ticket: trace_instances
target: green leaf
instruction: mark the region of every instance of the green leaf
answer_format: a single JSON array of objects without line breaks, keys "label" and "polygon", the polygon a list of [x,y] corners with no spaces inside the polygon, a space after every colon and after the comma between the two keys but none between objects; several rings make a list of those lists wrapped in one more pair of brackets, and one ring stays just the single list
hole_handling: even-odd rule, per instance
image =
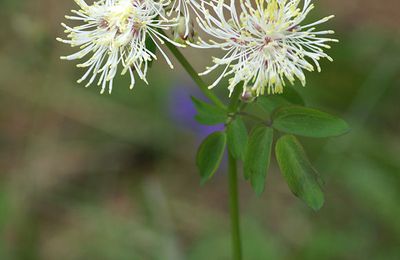
[{"label": "green leaf", "polygon": [[272,116],[273,122],[272,126],[277,130],[287,133],[310,137],[315,137],[320,138],[324,137],[339,136],[349,131],[349,126],[345,121],[337,117],[315,109],[297,106],[291,106],[289,107],[283,107],[277,110]]},{"label": "green leaf", "polygon": [[250,179],[251,184],[256,194],[260,195],[264,191],[265,183],[265,179],[267,175],[267,171],[270,163],[271,150],[273,138],[273,129],[262,125],[254,128],[250,134],[248,144],[246,150],[244,162],[244,175],[246,179]]},{"label": "green leaf", "polygon": [[288,86],[286,87],[285,87],[282,94],[281,94],[277,96],[281,96],[287,100],[291,103],[295,105],[303,106],[305,105],[305,101],[295,88]]},{"label": "green leaf", "polygon": [[194,118],[200,123],[206,125],[214,125],[218,124],[225,123],[225,122],[227,118],[227,112],[221,108],[192,97],[192,100],[195,106],[196,110],[198,114]]},{"label": "green leaf", "polygon": [[239,117],[237,117],[228,125],[227,130],[227,143],[229,152],[230,152],[235,159],[238,159],[243,160],[246,147],[248,140],[248,135],[246,126],[242,119]]},{"label": "green leaf", "polygon": [[296,91],[291,87],[285,87],[283,93],[281,94],[277,94],[265,96],[261,96],[257,98],[257,104],[261,106],[266,112],[271,113],[275,110],[283,106],[287,106],[294,105],[304,106],[305,104],[304,100],[303,99],[297,91]]},{"label": "green leaf", "polygon": [[278,140],[275,149],[276,157],[282,174],[293,194],[302,200],[310,207],[315,210],[319,210],[322,206],[324,202],[324,196],[321,190],[317,174],[314,168],[313,168],[306,155],[303,148],[298,140],[293,135],[285,135]]},{"label": "green leaf", "polygon": [[204,183],[211,178],[218,168],[220,164],[221,160],[223,156],[226,144],[226,133],[217,131],[211,134],[203,141],[199,148],[197,152],[196,159],[196,164],[200,172],[202,179],[201,183]]}]

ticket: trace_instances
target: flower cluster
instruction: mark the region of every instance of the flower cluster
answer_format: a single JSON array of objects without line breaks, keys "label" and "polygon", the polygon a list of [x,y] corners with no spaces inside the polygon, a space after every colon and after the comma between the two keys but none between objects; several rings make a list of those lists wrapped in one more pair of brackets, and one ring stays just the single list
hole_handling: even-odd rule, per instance
[{"label": "flower cluster", "polygon": [[[88,79],[88,86],[98,77],[98,85],[102,85],[102,93],[108,88],[111,93],[114,78],[120,66],[123,74],[129,72],[131,79],[131,89],[135,82],[135,73],[147,83],[146,76],[149,63],[157,58],[154,51],[148,47],[150,42],[158,50],[172,68],[171,62],[161,47],[165,40],[179,47],[183,47],[185,43],[193,47],[205,49],[211,48],[222,49],[225,53],[221,58],[213,58],[213,66],[207,68],[201,75],[208,74],[221,67],[222,73],[209,87],[214,88],[225,77],[229,78],[229,88],[230,94],[241,81],[244,85],[244,91],[251,91],[256,95],[281,93],[287,81],[293,84],[297,77],[304,86],[306,81],[304,71],[321,70],[319,62],[322,57],[332,60],[323,50],[330,48],[328,43],[337,41],[326,36],[334,33],[330,30],[317,31],[315,26],[325,22],[334,16],[329,16],[309,24],[303,24],[306,17],[314,7],[310,0],[239,0],[236,7],[234,0],[227,3],[222,0],[144,0],[100,0],[89,6],[84,0],[74,0],[80,7],[79,11],[72,10],[74,16],[66,16],[67,19],[80,21],[84,23],[73,28],[63,24],[68,34],[67,39],[57,39],[60,41],[80,48],[79,52],[62,58],[69,60],[81,59],[91,54],[90,59],[77,66],[87,68],[87,71],[78,82]],[[196,18],[197,26],[213,39],[205,40],[198,38],[197,42],[192,42],[194,34],[191,12]],[[174,40],[167,37],[160,30],[172,31]]]},{"label": "flower cluster", "polygon": [[99,76],[98,85],[102,85],[102,93],[108,87],[110,93],[113,85],[113,80],[116,75],[119,66],[122,66],[122,74],[129,72],[131,79],[131,89],[135,83],[134,71],[143,80],[147,83],[146,76],[148,68],[149,62],[158,58],[148,45],[154,44],[164,57],[171,68],[174,68],[171,62],[160,46],[165,40],[182,47],[182,45],[175,43],[157,30],[167,30],[177,25],[176,22],[170,19],[165,16],[165,9],[170,3],[165,1],[141,0],[101,0],[89,6],[84,0],[75,0],[81,9],[80,11],[72,10],[73,16],[65,16],[70,20],[77,20],[85,23],[72,28],[64,24],[62,24],[68,34],[67,39],[62,39],[58,38],[59,41],[75,46],[79,46],[80,50],[74,54],[60,58],[70,60],[81,59],[88,55],[92,55],[89,59],[77,67],[87,67],[87,71],[78,82],[84,81],[91,75],[87,85],[88,86],[93,83],[97,76]]},{"label": "flower cluster", "polygon": [[234,0],[228,5],[221,1],[213,0],[209,2],[203,2],[202,9],[205,19],[198,19],[199,26],[216,40],[205,41],[200,39],[198,43],[191,46],[202,48],[217,48],[225,50],[225,55],[221,58],[213,58],[214,65],[201,74],[208,74],[220,66],[224,67],[222,74],[210,87],[211,88],[217,85],[223,77],[230,76],[228,89],[232,92],[239,81],[244,83],[244,90],[252,90],[256,96],[264,94],[266,89],[268,94],[282,93],[286,78],[292,85],[297,77],[304,86],[306,79],[303,70],[312,71],[316,68],[320,71],[319,59],[324,58],[333,59],[324,52],[323,48],[330,48],[327,42],[336,42],[337,40],[324,37],[335,32],[329,30],[317,31],[314,26],[325,22],[334,17],[329,16],[312,23],[304,25],[301,24],[309,13],[314,7],[310,0],[303,0],[304,4],[300,7],[301,0],[255,0],[255,7],[250,0],[240,0],[240,15],[237,11]]}]

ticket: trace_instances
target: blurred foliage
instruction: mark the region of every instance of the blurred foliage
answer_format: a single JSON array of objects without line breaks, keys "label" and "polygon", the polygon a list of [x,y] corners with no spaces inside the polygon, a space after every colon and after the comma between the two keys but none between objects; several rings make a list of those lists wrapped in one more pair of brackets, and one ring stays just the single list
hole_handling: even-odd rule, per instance
[{"label": "blurred foliage", "polygon": [[[1,0],[0,5],[0,125],[0,228],[1,234],[0,259],[230,259],[226,177],[221,171],[209,184],[200,188],[194,160],[196,148],[204,130],[189,127],[193,115],[188,113],[188,118],[176,118],[171,111],[175,104],[186,104],[181,99],[197,93],[194,85],[182,71],[171,72],[162,62],[155,63],[148,77],[150,85],[138,84],[130,92],[126,78],[118,78],[112,95],[101,95],[95,85],[87,89],[74,83],[82,71],[73,67],[73,63],[61,62],[58,57],[72,51],[69,47],[58,44],[54,39],[62,34],[60,23],[65,12],[73,7],[73,1],[27,1]],[[296,86],[309,105],[346,117],[352,127],[351,133],[331,140],[303,139],[307,151],[325,181],[326,204],[317,214],[294,198],[279,174],[275,161],[267,178],[266,191],[261,198],[256,197],[244,181],[240,187],[245,259],[400,259],[400,206],[400,122],[399,113],[400,39],[397,26],[400,20],[392,15],[393,23],[388,23],[387,15],[377,14],[371,1],[354,1],[352,9],[346,1],[332,1],[323,4],[330,10],[320,8],[323,13],[338,13],[334,26],[340,42],[329,51],[335,63],[323,62],[323,72],[309,74],[307,88]],[[187,51],[187,55],[200,68],[206,60],[195,52]],[[368,13],[355,20],[352,12],[358,13],[362,5]],[[386,5],[388,15],[399,6],[397,2]],[[177,110],[192,111],[191,107],[183,105]],[[177,91],[188,91],[186,95],[171,95]],[[371,17],[375,23],[368,23],[365,17]],[[218,89],[219,94],[226,95],[226,90]]]}]

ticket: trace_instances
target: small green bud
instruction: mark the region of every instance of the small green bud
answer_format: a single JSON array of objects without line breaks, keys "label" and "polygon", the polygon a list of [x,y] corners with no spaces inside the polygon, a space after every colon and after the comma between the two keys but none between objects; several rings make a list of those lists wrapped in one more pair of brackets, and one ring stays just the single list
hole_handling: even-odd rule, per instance
[{"label": "small green bud", "polygon": [[186,17],[180,16],[178,19],[178,24],[172,29],[173,39],[177,42],[183,44],[187,41],[192,42],[194,41],[194,38],[196,34],[194,30],[194,25],[192,21],[187,21]]}]

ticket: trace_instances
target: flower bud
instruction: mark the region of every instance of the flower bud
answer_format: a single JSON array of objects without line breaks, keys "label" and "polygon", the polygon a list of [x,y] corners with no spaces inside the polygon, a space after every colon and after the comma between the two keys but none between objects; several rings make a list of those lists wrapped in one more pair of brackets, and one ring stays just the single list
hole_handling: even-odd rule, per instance
[{"label": "flower bud", "polygon": [[178,19],[178,23],[172,30],[174,42],[175,41],[179,43],[184,44],[186,41],[193,42],[195,36],[194,25],[192,21],[188,21],[185,17],[181,16]]},{"label": "flower bud", "polygon": [[250,103],[254,101],[256,97],[256,93],[253,91],[251,87],[247,87],[245,91],[240,97],[241,101],[246,103]]}]

